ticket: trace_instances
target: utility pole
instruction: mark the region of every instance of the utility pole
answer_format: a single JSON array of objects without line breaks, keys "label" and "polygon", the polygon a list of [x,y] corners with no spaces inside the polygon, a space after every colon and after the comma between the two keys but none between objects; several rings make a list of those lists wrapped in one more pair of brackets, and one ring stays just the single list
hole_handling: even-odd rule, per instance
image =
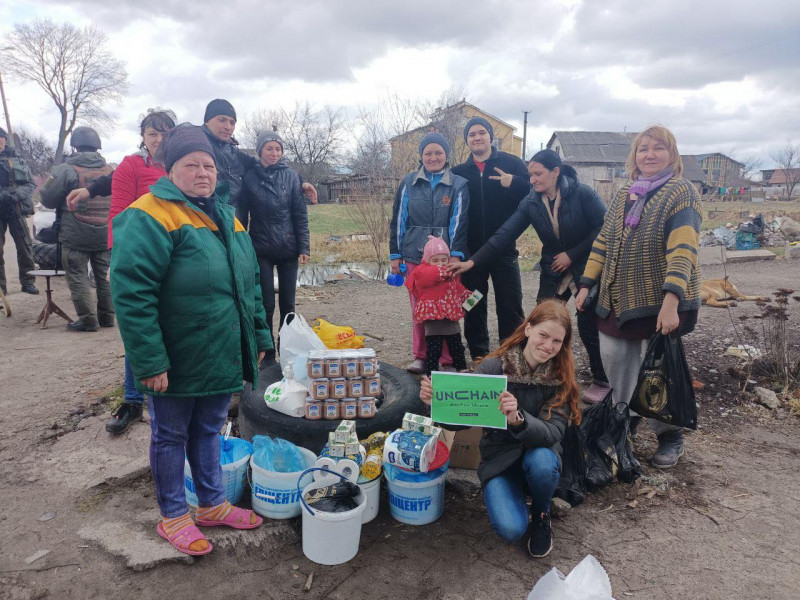
[{"label": "utility pole", "polygon": [[7,127],[8,139],[8,145],[10,148],[14,148],[14,137],[13,133],[8,109],[2,79],[2,74],[0,74],[0,96],[2,99],[2,104],[6,122]]},{"label": "utility pole", "polygon": [[527,115],[532,111],[523,111],[524,117],[523,137],[522,154],[522,160],[525,161],[526,157],[526,153],[527,131]]}]

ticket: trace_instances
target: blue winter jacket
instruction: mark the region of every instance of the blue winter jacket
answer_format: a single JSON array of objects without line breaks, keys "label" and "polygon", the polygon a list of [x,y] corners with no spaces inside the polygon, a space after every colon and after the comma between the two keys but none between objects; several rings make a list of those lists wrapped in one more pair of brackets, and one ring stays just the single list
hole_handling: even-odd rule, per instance
[{"label": "blue winter jacket", "polygon": [[395,199],[390,227],[390,260],[398,259],[417,264],[421,262],[424,247],[430,234],[443,238],[450,248],[450,254],[463,260],[466,256],[469,201],[469,195],[466,179],[452,173],[449,167],[440,174],[431,174],[422,168],[405,176],[400,185]]}]

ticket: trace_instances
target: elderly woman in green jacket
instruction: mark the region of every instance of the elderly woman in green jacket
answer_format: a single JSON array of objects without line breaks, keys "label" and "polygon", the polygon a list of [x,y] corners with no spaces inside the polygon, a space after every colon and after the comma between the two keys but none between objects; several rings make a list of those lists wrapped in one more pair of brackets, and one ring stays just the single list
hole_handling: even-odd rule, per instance
[{"label": "elderly woman in green jacket", "polygon": [[[171,130],[159,149],[167,174],[150,187],[151,193],[142,196],[114,219],[115,245],[111,269],[113,298],[123,341],[140,391],[148,393],[151,430],[150,462],[162,519],[157,532],[181,552],[192,555],[207,554],[213,548],[196,526],[225,526],[241,529],[257,528],[263,520],[250,511],[232,506],[226,499],[222,483],[219,433],[224,424],[232,392],[241,391],[243,379],[257,385],[258,363],[273,346],[262,303],[256,257],[250,239],[227,202],[227,183],[216,187],[217,175],[213,149],[201,128],[186,124]],[[196,525],[189,513],[184,490],[184,457],[189,461],[199,503]]]}]

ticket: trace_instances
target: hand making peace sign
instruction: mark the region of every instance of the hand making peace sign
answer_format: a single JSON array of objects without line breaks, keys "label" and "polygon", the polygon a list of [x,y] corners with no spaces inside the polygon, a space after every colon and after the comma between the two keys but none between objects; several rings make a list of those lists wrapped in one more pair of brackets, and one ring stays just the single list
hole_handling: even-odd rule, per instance
[{"label": "hand making peace sign", "polygon": [[512,182],[513,178],[513,174],[506,173],[496,166],[494,169],[499,175],[488,176],[490,180],[496,180],[500,181],[501,186],[505,188],[509,188]]}]

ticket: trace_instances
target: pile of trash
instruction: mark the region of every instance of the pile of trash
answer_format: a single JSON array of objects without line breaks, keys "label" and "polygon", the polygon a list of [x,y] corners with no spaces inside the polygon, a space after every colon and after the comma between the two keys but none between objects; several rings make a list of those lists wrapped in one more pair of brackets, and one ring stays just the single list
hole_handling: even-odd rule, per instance
[{"label": "pile of trash", "polygon": [[775,216],[771,222],[766,223],[762,214],[758,214],[750,219],[735,226],[730,222],[713,230],[705,230],[700,237],[700,246],[723,246],[729,249],[749,249],[761,246],[772,247],[780,247],[788,243],[800,240],[800,223],[787,216]]}]

